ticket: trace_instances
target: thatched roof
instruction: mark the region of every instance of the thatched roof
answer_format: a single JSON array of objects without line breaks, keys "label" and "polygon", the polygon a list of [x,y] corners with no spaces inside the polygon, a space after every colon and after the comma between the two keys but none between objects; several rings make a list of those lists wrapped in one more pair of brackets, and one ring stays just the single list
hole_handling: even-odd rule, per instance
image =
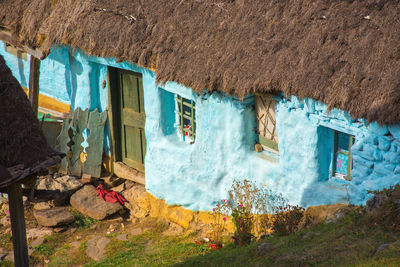
[{"label": "thatched roof", "polygon": [[[53,150],[49,147],[40,128],[39,123],[35,117],[28,99],[18,82],[13,76],[10,70],[3,59],[0,55],[0,149],[0,165],[8,168],[16,165],[23,164],[25,169],[31,166],[47,159],[54,154]],[[0,185],[3,182],[0,175]]]},{"label": "thatched roof", "polygon": [[394,0],[318,0],[312,1],[290,0],[138,0],[89,0],[85,1],[65,0],[1,0],[0,24],[18,36],[25,44],[47,50],[54,44],[66,44],[83,49],[88,54],[131,61],[143,66],[155,68],[158,81],[172,80],[191,87],[198,92],[206,88],[211,91],[218,90],[241,97],[249,93],[279,90],[286,94],[312,98],[327,103],[330,108],[335,107],[348,111],[354,117],[360,117],[386,124],[400,123],[400,4]]}]

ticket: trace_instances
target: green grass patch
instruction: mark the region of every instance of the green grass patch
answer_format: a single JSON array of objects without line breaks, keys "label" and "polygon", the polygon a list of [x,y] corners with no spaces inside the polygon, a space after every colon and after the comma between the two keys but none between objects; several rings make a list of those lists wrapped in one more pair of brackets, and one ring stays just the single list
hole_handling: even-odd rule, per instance
[{"label": "green grass patch", "polygon": [[79,212],[78,210],[74,209],[71,208],[70,211],[75,218],[74,226],[81,229],[83,228],[87,228],[94,224],[98,223],[99,221],[86,216]]}]

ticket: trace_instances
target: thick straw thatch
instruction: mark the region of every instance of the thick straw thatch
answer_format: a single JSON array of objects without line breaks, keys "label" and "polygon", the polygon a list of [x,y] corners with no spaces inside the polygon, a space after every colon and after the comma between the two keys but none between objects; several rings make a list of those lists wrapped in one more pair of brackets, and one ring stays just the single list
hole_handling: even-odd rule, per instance
[{"label": "thick straw thatch", "polygon": [[114,1],[98,0],[79,1],[73,0],[0,0],[0,23],[19,37],[26,44],[47,50],[54,44],[66,44],[83,49],[88,54],[131,61],[143,66],[155,68],[158,81],[172,80],[191,87],[199,92],[206,88],[211,91],[218,90],[241,97],[251,93],[278,90],[286,94],[313,98],[327,103],[330,108],[335,107],[349,111],[352,116],[387,124],[400,122],[400,4],[394,0],[317,0],[313,1],[291,0],[137,0],[118,0]]},{"label": "thick straw thatch", "polygon": [[26,95],[16,79],[13,76],[10,70],[5,63],[4,59],[0,55],[0,149],[0,165],[7,167],[11,167],[19,164],[23,164],[25,168],[30,167],[35,164],[48,159],[50,155],[54,153],[47,143],[40,129],[39,123],[35,117],[33,111]]}]

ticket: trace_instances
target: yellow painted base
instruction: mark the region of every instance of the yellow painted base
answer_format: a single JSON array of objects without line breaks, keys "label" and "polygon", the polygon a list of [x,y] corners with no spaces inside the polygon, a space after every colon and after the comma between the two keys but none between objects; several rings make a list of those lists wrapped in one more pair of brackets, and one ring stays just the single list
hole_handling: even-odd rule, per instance
[{"label": "yellow painted base", "polygon": [[[146,197],[146,201],[141,203],[137,203],[141,208],[146,209],[149,213],[151,217],[157,218],[166,219],[175,223],[187,229],[192,223],[197,224],[211,225],[211,223],[215,223],[212,215],[209,214],[209,212],[196,211],[192,211],[176,205],[170,205],[166,204],[164,200],[160,200],[149,193],[147,193]],[[228,216],[225,225],[225,230],[230,233],[234,233],[234,225],[230,216]]]}]

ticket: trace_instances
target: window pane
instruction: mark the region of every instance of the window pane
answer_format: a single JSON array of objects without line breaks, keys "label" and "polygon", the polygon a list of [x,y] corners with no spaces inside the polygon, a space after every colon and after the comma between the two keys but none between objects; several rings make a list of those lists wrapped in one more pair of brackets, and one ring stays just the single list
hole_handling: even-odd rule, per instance
[{"label": "window pane", "polygon": [[194,101],[186,99],[178,95],[177,96],[178,105],[179,125],[180,131],[182,135],[189,137],[194,140],[196,127],[195,114],[195,105]]},{"label": "window pane", "polygon": [[338,151],[347,152],[348,152],[349,146],[349,135],[341,132],[338,132]]},{"label": "window pane", "polygon": [[266,94],[264,95],[260,95],[256,96],[255,103],[256,107],[257,119],[257,126],[259,134],[263,136],[268,139],[277,143],[278,141],[278,137],[276,133],[276,129],[275,110],[276,101],[274,100],[272,95]]},{"label": "window pane", "polygon": [[336,162],[336,168],[335,173],[340,176],[347,176],[348,164],[348,155],[343,154],[339,153],[337,153]]}]

